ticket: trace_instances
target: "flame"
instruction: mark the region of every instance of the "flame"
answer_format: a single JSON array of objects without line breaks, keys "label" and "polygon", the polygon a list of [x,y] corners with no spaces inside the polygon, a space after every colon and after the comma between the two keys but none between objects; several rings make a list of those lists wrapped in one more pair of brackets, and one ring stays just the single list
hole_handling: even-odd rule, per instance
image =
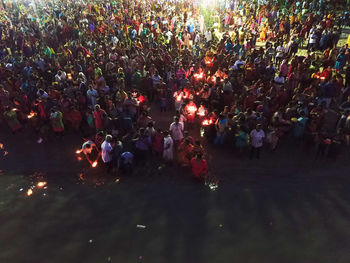
[{"label": "flame", "polygon": [[181,101],[182,96],[180,95],[176,97],[177,102],[178,101]]},{"label": "flame", "polygon": [[44,188],[42,187],[46,186],[47,182],[43,181],[41,181],[37,183],[37,187],[40,188]]},{"label": "flame", "polygon": [[203,72],[199,73],[194,74],[194,77],[198,80],[203,78],[204,76]]},{"label": "flame", "polygon": [[96,161],[95,161],[90,165],[94,168],[97,167],[98,162]]},{"label": "flame", "polygon": [[202,121],[202,125],[204,126],[208,126],[212,124],[213,123],[212,119],[205,119]]},{"label": "flame", "polygon": [[84,150],[81,149],[77,149],[79,150],[75,150],[77,151],[74,153],[79,154]]},{"label": "flame", "polygon": [[0,149],[3,149],[4,147],[2,143],[0,143]]},{"label": "flame", "polygon": [[205,116],[205,109],[202,107],[200,107],[197,112],[197,115],[201,116]]},{"label": "flame", "polygon": [[190,114],[192,114],[196,112],[197,111],[197,107],[192,105],[188,106],[187,110],[188,110]]},{"label": "flame", "polygon": [[26,196],[31,196],[33,193],[32,189],[28,189],[26,194],[28,195]]},{"label": "flame", "polygon": [[83,158],[79,156],[77,157],[78,161],[81,161],[82,159]]},{"label": "flame", "polygon": [[30,119],[37,115],[38,114],[33,111],[32,111],[28,114],[27,118]]}]

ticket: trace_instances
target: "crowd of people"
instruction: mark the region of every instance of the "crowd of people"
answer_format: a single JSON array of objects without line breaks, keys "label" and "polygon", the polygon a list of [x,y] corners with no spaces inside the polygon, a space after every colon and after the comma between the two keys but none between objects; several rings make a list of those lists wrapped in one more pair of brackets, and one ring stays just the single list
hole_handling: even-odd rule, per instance
[{"label": "crowd of people", "polygon": [[[286,1],[284,7],[272,1],[259,4],[237,1],[226,1],[226,6],[214,9],[219,18],[219,24],[206,21],[197,2],[169,0],[103,2],[61,1],[38,2],[3,2],[0,30],[0,108],[2,127],[6,124],[14,134],[32,129],[38,133],[38,143],[49,143],[52,132],[63,141],[65,132],[76,132],[86,139],[81,150],[93,167],[100,155],[108,170],[131,170],[134,162],[146,162],[150,155],[157,156],[169,165],[175,162],[192,169],[193,177],[200,179],[207,173],[206,153],[202,145],[204,140],[219,147],[229,146],[242,158],[249,149],[249,158],[260,158],[261,150],[265,143],[270,151],[275,151],[283,138],[293,140],[305,149],[316,148],[318,157],[336,156],[342,143],[350,145],[350,50],[348,44],[338,46],[342,28],[349,25],[349,12],[336,11],[345,3],[320,1]],[[150,108],[157,115],[172,113],[168,129],[161,130],[157,123],[157,116],[151,116]]]}]

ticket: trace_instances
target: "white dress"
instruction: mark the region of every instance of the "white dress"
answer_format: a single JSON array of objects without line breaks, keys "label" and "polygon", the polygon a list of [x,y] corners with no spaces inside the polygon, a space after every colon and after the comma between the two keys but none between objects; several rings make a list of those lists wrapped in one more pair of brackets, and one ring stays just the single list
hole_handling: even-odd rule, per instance
[{"label": "white dress", "polygon": [[168,161],[174,160],[173,159],[173,141],[170,135],[168,135],[168,136],[164,138],[164,143],[163,158]]}]

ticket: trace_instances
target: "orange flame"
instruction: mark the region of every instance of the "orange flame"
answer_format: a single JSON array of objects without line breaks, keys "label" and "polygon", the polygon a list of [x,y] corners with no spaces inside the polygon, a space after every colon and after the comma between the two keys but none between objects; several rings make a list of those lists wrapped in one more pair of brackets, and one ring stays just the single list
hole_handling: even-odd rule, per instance
[{"label": "orange flame", "polygon": [[74,153],[79,154],[84,150],[81,149],[77,149],[79,150],[75,150],[77,151]]},{"label": "orange flame", "polygon": [[28,114],[27,118],[30,119],[37,115],[38,114],[33,111],[32,111]]},{"label": "orange flame", "polygon": [[96,161],[95,161],[90,165],[94,168],[97,167],[98,162]]},{"label": "orange flame", "polygon": [[46,186],[47,182],[43,181],[41,181],[37,183],[37,187],[40,188],[44,188],[42,187]]},{"label": "orange flame", "polygon": [[194,113],[198,110],[197,109],[195,106],[190,105],[189,107],[188,105],[188,109],[189,113],[193,114]]},{"label": "orange flame", "polygon": [[26,194],[28,195],[26,196],[31,196],[33,193],[32,189],[28,189]]},{"label": "orange flame", "polygon": [[213,123],[212,119],[205,119],[202,121],[202,125],[204,126],[208,126],[212,124]]}]

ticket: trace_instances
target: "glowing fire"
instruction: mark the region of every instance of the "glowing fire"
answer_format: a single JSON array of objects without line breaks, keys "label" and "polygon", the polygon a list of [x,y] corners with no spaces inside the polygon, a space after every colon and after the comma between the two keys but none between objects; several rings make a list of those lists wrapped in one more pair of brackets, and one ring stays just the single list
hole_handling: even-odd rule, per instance
[{"label": "glowing fire", "polygon": [[181,95],[178,95],[176,98],[177,101],[181,101],[182,97]]},{"label": "glowing fire", "polygon": [[201,73],[198,73],[194,74],[194,76],[196,80],[203,79],[204,75],[202,71]]},{"label": "glowing fire", "polygon": [[27,116],[28,119],[30,119],[34,117],[35,115],[36,117],[36,113],[33,111],[31,111]]},{"label": "glowing fire", "polygon": [[78,161],[81,161],[82,159],[83,158],[79,156],[77,157]]},{"label": "glowing fire", "polygon": [[28,189],[26,194],[28,195],[26,196],[31,196],[33,193],[32,189]]},{"label": "glowing fire", "polygon": [[212,124],[213,123],[212,119],[206,119],[202,121],[202,125],[204,126],[208,126]]},{"label": "glowing fire", "polygon": [[98,162],[96,161],[95,161],[90,165],[94,168],[97,167]]},{"label": "glowing fire", "polygon": [[197,110],[196,106],[190,105],[189,107],[188,105],[188,110],[190,114],[194,114]]},{"label": "glowing fire", "polygon": [[197,115],[201,116],[205,116],[205,108],[201,107],[200,107],[197,112]]},{"label": "glowing fire", "polygon": [[74,153],[79,154],[84,150],[80,149],[79,150],[75,150],[77,151]]},{"label": "glowing fire", "polygon": [[40,188],[42,188],[47,185],[47,182],[43,181],[41,181],[37,183],[37,187]]}]

